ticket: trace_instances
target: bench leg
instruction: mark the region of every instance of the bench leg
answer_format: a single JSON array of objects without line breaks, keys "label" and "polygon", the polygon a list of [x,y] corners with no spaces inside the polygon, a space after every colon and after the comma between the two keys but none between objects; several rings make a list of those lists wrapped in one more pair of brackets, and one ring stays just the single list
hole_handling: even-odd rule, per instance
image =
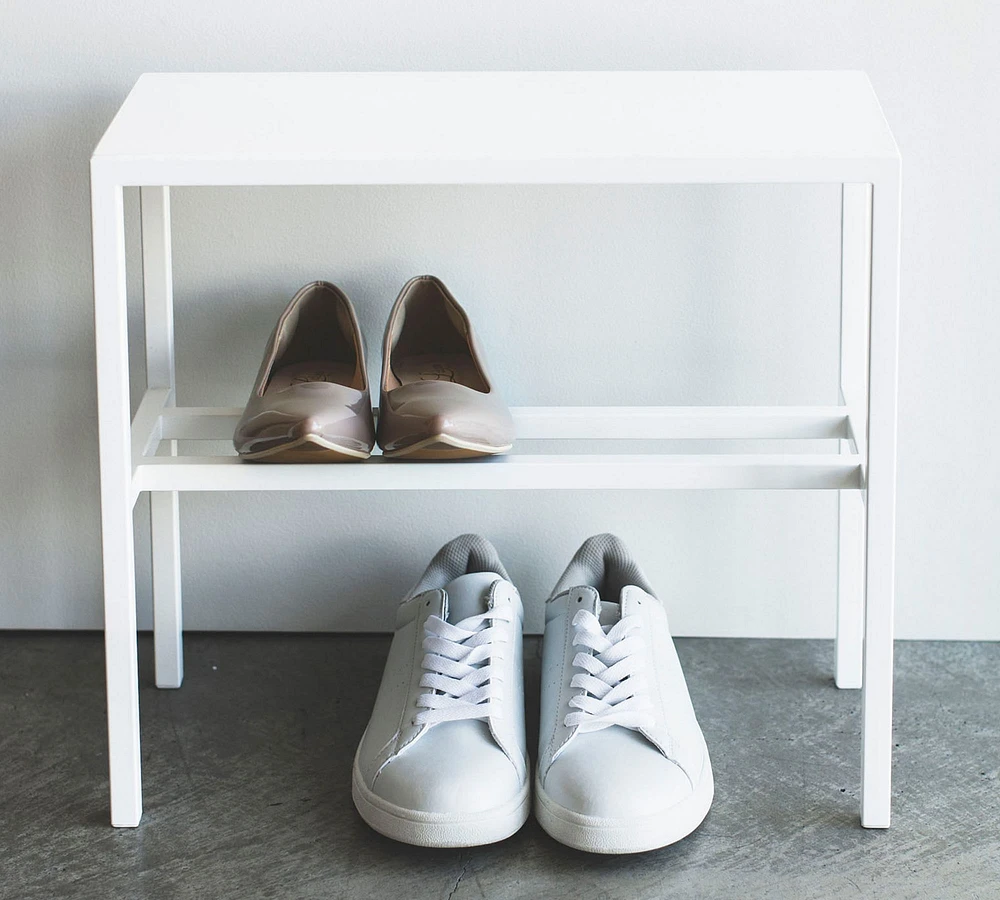
[{"label": "bench leg", "polygon": [[862,714],[863,722],[861,822],[867,828],[888,828],[890,823],[893,672],[893,624],[895,555],[896,451],[900,212],[900,176],[897,162],[873,185],[871,305],[871,343],[869,373],[869,425],[868,430],[866,588]]},{"label": "bench leg", "polygon": [[99,425],[106,665],[111,821],[114,826],[137,826],[142,813],[133,529],[133,512],[125,262],[123,191],[97,171],[91,172],[96,356]]}]

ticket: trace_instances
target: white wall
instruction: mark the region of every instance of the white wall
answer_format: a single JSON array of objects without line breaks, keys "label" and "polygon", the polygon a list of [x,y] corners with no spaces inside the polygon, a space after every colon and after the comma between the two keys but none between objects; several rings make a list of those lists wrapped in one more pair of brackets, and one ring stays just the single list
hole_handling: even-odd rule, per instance
[{"label": "white wall", "polygon": [[[87,167],[90,151],[135,78],[143,71],[218,70],[862,68],[871,76],[903,153],[905,178],[900,387],[898,633],[900,637],[1000,638],[996,548],[1000,532],[1000,484],[993,456],[999,390],[994,357],[1000,320],[997,14],[989,2],[634,2],[304,2],[37,2],[5,5],[0,29],[0,503],[0,628],[98,627],[101,619]],[[746,188],[466,188],[176,190],[173,197],[180,399],[182,403],[242,404],[274,318],[301,282],[320,277],[338,281],[352,296],[373,349],[396,291],[408,276],[425,270],[441,275],[475,318],[498,382],[512,403],[825,403],[835,401],[839,214],[835,187]],[[633,495],[583,492],[535,497],[528,494],[184,495],[182,501],[186,623],[190,628],[382,629],[398,597],[441,542],[462,530],[480,530],[495,540],[533,610],[585,535],[616,530],[632,545],[669,604],[679,633],[830,636],[835,588],[835,498],[831,495],[676,493]],[[140,624],[149,624],[148,556],[144,512],[138,522]],[[136,359],[133,388],[142,383],[141,359]]]}]

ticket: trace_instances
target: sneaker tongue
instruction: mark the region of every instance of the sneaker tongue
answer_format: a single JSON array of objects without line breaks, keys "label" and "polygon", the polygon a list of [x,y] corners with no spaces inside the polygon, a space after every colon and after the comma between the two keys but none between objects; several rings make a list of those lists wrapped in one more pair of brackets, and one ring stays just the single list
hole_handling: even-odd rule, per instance
[{"label": "sneaker tongue", "polygon": [[613,602],[601,601],[599,611],[599,621],[601,625],[606,630],[611,627],[619,621],[621,613],[621,604]]},{"label": "sneaker tongue", "polygon": [[621,604],[602,600],[596,587],[586,585],[582,585],[569,590],[571,606],[576,606],[577,600],[583,603],[581,608],[593,613],[598,619],[601,626],[607,630],[620,620],[621,614]]},{"label": "sneaker tongue", "polygon": [[448,596],[447,611],[447,621],[453,625],[466,618],[486,612],[490,587],[502,577],[496,573],[482,572],[463,575],[449,582],[444,589]]}]

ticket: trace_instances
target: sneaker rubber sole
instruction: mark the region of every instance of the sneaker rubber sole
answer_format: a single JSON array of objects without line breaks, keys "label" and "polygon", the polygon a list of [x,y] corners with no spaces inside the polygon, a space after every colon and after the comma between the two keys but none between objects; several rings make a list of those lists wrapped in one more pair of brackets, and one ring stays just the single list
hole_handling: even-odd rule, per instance
[{"label": "sneaker rubber sole", "polygon": [[489,810],[460,814],[441,814],[407,809],[388,802],[377,795],[366,786],[355,758],[352,777],[352,796],[356,809],[367,824],[382,835],[407,844],[436,848],[452,848],[478,846],[498,842],[516,833],[526,822],[531,809],[530,782],[526,781],[521,792],[502,806]]},{"label": "sneaker rubber sole", "polygon": [[664,847],[679,841],[694,831],[706,817],[714,796],[714,781],[711,767],[708,763],[692,794],[669,809],[648,816],[628,818],[606,818],[587,816],[572,811],[554,802],[545,792],[538,778],[535,779],[535,816],[542,828],[554,839],[575,849],[600,854],[626,854],[644,852]]}]

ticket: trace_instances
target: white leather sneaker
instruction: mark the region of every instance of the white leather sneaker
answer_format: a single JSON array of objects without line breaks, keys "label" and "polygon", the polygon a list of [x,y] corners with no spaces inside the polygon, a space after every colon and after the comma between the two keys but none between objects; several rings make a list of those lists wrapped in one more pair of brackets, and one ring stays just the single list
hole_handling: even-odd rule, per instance
[{"label": "white leather sneaker", "polygon": [[535,815],[544,830],[557,840],[574,848],[599,853],[634,853],[666,846],[690,834],[706,817],[715,792],[711,764],[668,627],[666,611],[620,539],[606,533],[588,539],[578,551],[547,602],[543,654],[540,739],[535,791]]},{"label": "white leather sneaker", "polygon": [[360,743],[353,766],[352,796],[359,814],[376,831],[402,842],[429,847],[461,847],[492,843],[512,835],[524,824],[531,808],[525,739],[521,600],[491,543],[477,535],[462,535],[444,546],[398,609],[394,636],[372,716]]}]

